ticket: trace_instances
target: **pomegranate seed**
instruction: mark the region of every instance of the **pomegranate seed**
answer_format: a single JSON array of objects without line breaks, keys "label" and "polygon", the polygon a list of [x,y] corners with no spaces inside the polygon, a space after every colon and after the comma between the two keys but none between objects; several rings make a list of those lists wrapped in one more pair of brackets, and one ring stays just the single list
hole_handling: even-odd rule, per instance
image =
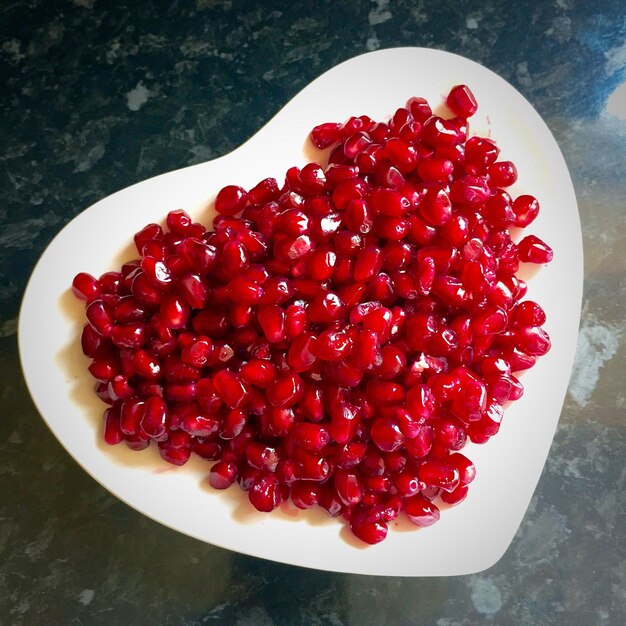
[{"label": "pomegranate seed", "polygon": [[514,225],[522,228],[527,226],[532,223],[539,213],[540,207],[536,198],[530,195],[521,195],[513,202],[512,209],[515,216],[515,220]]},{"label": "pomegranate seed", "polygon": [[533,235],[528,235],[518,244],[519,258],[521,261],[540,264],[549,263],[553,257],[553,251],[547,244],[537,237]]},{"label": "pomegranate seed", "polygon": [[236,408],[243,404],[248,397],[248,393],[240,378],[235,374],[227,370],[221,370],[214,375],[213,380],[215,388],[226,405],[232,408]]},{"label": "pomegranate seed", "polygon": [[299,400],[302,395],[304,390],[302,380],[297,373],[292,371],[286,373],[268,386],[267,391],[268,402],[275,407],[288,408],[294,405]]},{"label": "pomegranate seed", "polygon": [[311,452],[318,452],[324,448],[330,441],[330,436],[327,430],[323,427],[313,423],[303,422],[294,425],[291,431],[291,436],[295,444]]},{"label": "pomegranate seed", "polygon": [[373,422],[371,429],[371,435],[372,439],[378,448],[385,452],[392,452],[400,448],[404,442],[405,438],[400,429],[397,423],[390,419],[382,418],[378,418]]},{"label": "pomegranate seed", "polygon": [[145,399],[143,415],[140,425],[143,431],[146,435],[152,438],[160,438],[166,431],[166,424],[168,417],[168,409],[163,399],[156,396]]},{"label": "pomegranate seed", "polygon": [[478,107],[477,102],[471,90],[465,85],[458,85],[453,87],[447,97],[446,103],[456,116],[457,115],[463,118],[467,118],[475,114]]},{"label": "pomegranate seed", "polygon": [[291,487],[291,499],[298,508],[307,509],[316,506],[320,500],[321,490],[318,484],[302,481],[297,481]]},{"label": "pomegranate seed", "polygon": [[236,463],[220,461],[212,466],[209,476],[209,480],[210,484],[213,488],[222,490],[227,488],[234,483],[237,477],[237,468]]},{"label": "pomegranate seed", "polygon": [[359,503],[363,496],[363,489],[360,478],[356,473],[344,469],[336,471],[334,478],[334,485],[339,497],[346,506],[353,506]]},{"label": "pomegranate seed", "polygon": [[310,135],[312,143],[319,149],[324,149],[339,141],[341,137],[342,125],[338,123],[325,123],[317,126],[312,130]]},{"label": "pomegranate seed", "polygon": [[75,296],[85,301],[89,302],[101,296],[102,292],[101,286],[98,280],[90,274],[83,272],[76,274],[72,284],[72,290]]},{"label": "pomegranate seed", "polygon": [[386,538],[388,530],[387,524],[382,520],[372,519],[367,510],[358,509],[354,509],[350,517],[350,527],[353,533],[361,540],[369,544],[375,544],[381,542]]},{"label": "pomegranate seed", "polygon": [[410,521],[421,527],[426,527],[431,525],[438,521],[440,517],[440,512],[437,506],[421,495],[417,495],[405,500],[405,510]]},{"label": "pomegranate seed", "polygon": [[247,193],[243,188],[233,185],[229,185],[220,190],[215,201],[215,209],[219,214],[227,216],[233,216],[238,214],[245,208],[248,198]]}]

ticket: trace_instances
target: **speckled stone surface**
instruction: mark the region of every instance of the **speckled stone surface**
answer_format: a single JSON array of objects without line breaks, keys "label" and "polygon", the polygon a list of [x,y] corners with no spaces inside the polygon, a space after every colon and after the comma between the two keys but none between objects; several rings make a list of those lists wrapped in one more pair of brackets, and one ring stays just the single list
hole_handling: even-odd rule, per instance
[{"label": "speckled stone surface", "polygon": [[[375,625],[426,624],[621,625],[626,623],[625,413],[626,173],[626,19],[622,0],[557,0],[552,2],[380,0],[318,1],[171,0],[166,2],[83,0],[2,0],[0,8],[0,625],[99,624]],[[303,570],[242,556],[189,539],[143,517],[106,492],[79,468],[47,429],[33,405],[20,375],[16,336],[18,306],[30,271],[48,242],[74,216],[96,200],[141,179],[229,152],[252,134],[308,82],[337,63],[365,51],[401,45],[430,46],[459,53],[490,67],[517,87],[540,112],[556,136],[570,169],[579,201],[585,245],[585,291],[577,360],[555,440],[531,506],[507,554],[490,570],[468,577],[423,579],[361,577]]]}]

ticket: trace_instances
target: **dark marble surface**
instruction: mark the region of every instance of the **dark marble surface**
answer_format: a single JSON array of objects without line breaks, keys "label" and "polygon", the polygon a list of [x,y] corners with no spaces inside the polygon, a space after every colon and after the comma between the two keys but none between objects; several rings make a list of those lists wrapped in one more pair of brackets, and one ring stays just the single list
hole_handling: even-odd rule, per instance
[{"label": "dark marble surface", "polygon": [[[302,2],[208,0],[159,2],[87,0],[1,0],[0,5],[0,515],[0,624],[205,624],[270,625],[435,624],[620,625],[626,623],[625,497],[625,409],[626,194],[624,185],[626,125],[626,16],[622,0],[531,2],[447,2],[367,0]],[[39,254],[65,223],[100,197],[149,176],[226,153],[249,137],[304,85],[342,60],[366,51],[401,45],[429,46],[460,53],[491,68],[515,85],[535,106],[553,130],[570,168],[579,201],[585,244],[585,291],[577,360],[556,437],[535,496],[509,551],[495,567],[478,574],[459,578],[403,579],[353,576],[303,570],[234,554],[184,537],[141,516],[107,493],[78,467],[46,428],[30,399],[20,374],[16,342],[16,322],[22,291]]]}]

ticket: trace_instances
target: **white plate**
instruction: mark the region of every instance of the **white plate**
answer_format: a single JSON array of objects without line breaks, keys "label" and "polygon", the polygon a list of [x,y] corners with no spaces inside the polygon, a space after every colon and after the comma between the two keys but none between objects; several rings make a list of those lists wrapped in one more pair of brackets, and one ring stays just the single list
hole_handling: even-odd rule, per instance
[{"label": "white plate", "polygon": [[[36,405],[52,431],[80,465],[113,494],[154,520],[203,541],[254,556],[317,569],[375,575],[428,576],[465,574],[483,570],[496,562],[506,551],[523,517],[542,470],[560,414],[574,356],[582,292],[582,240],[575,196],[565,162],[550,131],[532,106],[507,82],[478,64],[447,52],[417,48],[396,48],[362,55],[333,68],[305,88],[250,140],[230,154],[210,162],[161,175],[111,195],[81,213],[59,233],[40,258],[26,290],[19,320],[19,344],[25,378]],[[132,234],[149,222],[162,220],[169,210],[181,207],[206,223],[212,218],[208,208],[217,191],[226,184],[249,186],[270,175],[280,179],[288,167],[316,159],[316,151],[306,147],[308,133],[313,126],[324,121],[342,121],[352,114],[367,114],[382,121],[414,95],[426,97],[433,106],[440,105],[452,85],[468,83],[479,101],[479,112],[471,121],[473,133],[494,138],[502,149],[501,158],[516,162],[520,178],[512,192],[536,194],[542,206],[540,216],[528,230],[546,240],[555,250],[555,260],[530,280],[529,296],[545,306],[553,348],[523,379],[526,395],[507,410],[500,433],[485,446],[469,446],[466,453],[477,463],[478,475],[465,502],[442,512],[440,523],[421,531],[407,522],[392,525],[386,541],[368,548],[353,539],[340,521],[327,518],[323,512],[302,512],[288,506],[269,515],[254,512],[236,486],[225,492],[213,492],[205,483],[209,465],[197,459],[178,469],[163,462],[153,448],[137,454],[121,446],[110,448],[100,442],[102,404],[95,398],[78,341],[84,310],[67,289],[79,270],[98,275],[133,257]]]}]

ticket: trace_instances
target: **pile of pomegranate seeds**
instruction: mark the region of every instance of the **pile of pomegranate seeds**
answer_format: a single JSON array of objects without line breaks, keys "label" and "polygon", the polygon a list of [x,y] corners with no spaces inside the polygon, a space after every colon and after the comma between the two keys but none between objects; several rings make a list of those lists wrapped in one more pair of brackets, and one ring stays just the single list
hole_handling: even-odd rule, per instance
[{"label": "pile of pomegranate seeds", "polygon": [[283,187],[270,177],[248,191],[229,185],[218,193],[213,231],[195,222],[181,209],[168,214],[165,228],[151,223],[134,236],[140,258],[98,278],[80,272],[72,282],[75,294],[87,302],[81,348],[90,359],[97,395],[109,406],[104,413],[105,442],[142,450],[154,441],[165,461],[182,466],[193,453],[214,463],[208,480],[218,490],[237,482],[258,510],[271,511],[289,497],[298,508],[321,506],[332,516],[344,516],[357,537],[371,544],[385,539],[388,522],[403,512],[418,526],[429,526],[439,519],[438,501],[453,505],[463,500],[476,473],[473,463],[460,452],[468,439],[482,444],[499,431],[505,403],[519,399],[524,389],[515,374],[530,367],[551,348],[542,307],[525,298],[526,284],[515,275],[521,261],[543,264],[552,260],[551,248],[532,234],[514,244],[508,228],[528,226],[538,214],[540,204],[529,194],[513,199],[504,189],[517,181],[517,170],[511,161],[498,161],[499,149],[492,140],[469,135],[467,118],[477,111],[476,99],[465,85],[453,87],[446,102],[456,116],[448,120],[434,115],[426,99],[413,97],[384,124],[363,116],[315,127],[310,136],[315,147],[330,149],[327,168],[314,163],[289,169]]}]

